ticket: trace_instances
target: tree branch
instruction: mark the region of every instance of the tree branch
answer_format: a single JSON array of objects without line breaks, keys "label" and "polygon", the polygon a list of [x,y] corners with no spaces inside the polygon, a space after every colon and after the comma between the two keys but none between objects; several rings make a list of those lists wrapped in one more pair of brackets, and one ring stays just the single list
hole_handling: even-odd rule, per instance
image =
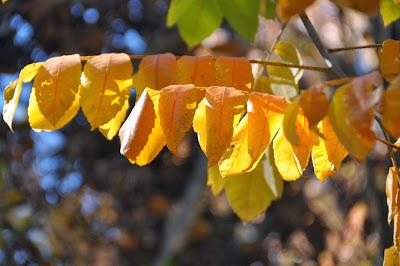
[{"label": "tree branch", "polygon": [[370,45],[365,45],[353,46],[345,47],[333,48],[327,49],[330,53],[334,53],[344,51],[354,50],[370,48],[378,48],[382,47],[382,44],[368,44]]}]

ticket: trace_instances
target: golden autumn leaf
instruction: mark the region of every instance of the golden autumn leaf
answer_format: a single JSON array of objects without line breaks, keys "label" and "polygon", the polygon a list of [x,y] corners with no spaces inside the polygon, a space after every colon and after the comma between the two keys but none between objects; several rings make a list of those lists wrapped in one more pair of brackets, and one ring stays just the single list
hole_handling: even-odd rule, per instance
[{"label": "golden autumn leaf", "polygon": [[387,200],[388,210],[388,221],[389,225],[393,220],[394,218],[394,214],[398,212],[400,206],[398,206],[399,202],[399,196],[400,198],[398,180],[399,174],[394,167],[390,167],[386,179],[386,188],[385,188]]},{"label": "golden autumn leaf", "polygon": [[301,95],[299,97],[299,104],[302,110],[304,115],[307,119],[310,127],[311,128],[315,127],[318,123],[320,121],[327,115],[329,107],[329,103],[327,98],[324,92],[322,86],[315,86],[305,90],[301,91]]},{"label": "golden autumn leaf", "polygon": [[130,95],[130,91],[132,70],[132,65],[128,55],[121,53],[111,53],[109,54],[102,54],[94,57],[88,60],[85,65],[82,77],[82,86],[80,90],[80,101],[83,112],[88,120],[92,130],[110,122],[124,106],[128,100]]},{"label": "golden autumn leaf", "polygon": [[297,131],[299,138],[300,142],[300,146],[292,145],[290,142],[285,136],[283,130],[279,130],[279,131],[273,142],[274,156],[275,160],[275,164],[279,172],[284,180],[289,181],[293,181],[301,177],[302,174],[308,164],[312,147],[316,141],[316,137],[314,133],[308,129],[307,120],[302,116],[298,116],[296,123]]},{"label": "golden autumn leaf", "polygon": [[339,168],[343,160],[347,155],[348,153],[340,142],[335,133],[329,121],[329,117],[325,117],[318,125],[318,129],[325,138],[319,137],[318,140],[319,144],[312,147],[312,159],[314,170],[316,176],[320,181],[324,181],[328,177],[334,175]]},{"label": "golden autumn leaf", "polygon": [[221,86],[227,86],[242,90],[249,90],[252,86],[253,81],[253,77],[250,62],[245,58],[224,57],[220,57],[215,60],[216,78],[216,85]]},{"label": "golden autumn leaf", "polygon": [[400,74],[400,41],[389,39],[384,41],[381,48],[379,52],[380,67],[380,71],[385,79],[388,81],[390,81]]},{"label": "golden autumn leaf", "polygon": [[400,107],[400,76],[393,79],[390,85],[384,93],[382,99],[382,121],[384,126],[389,132],[392,136],[397,138],[400,137],[400,111],[399,113]]},{"label": "golden autumn leaf", "polygon": [[12,131],[13,121],[14,115],[18,106],[23,84],[31,81],[36,75],[38,70],[42,65],[42,63],[34,63],[26,66],[22,69],[19,75],[18,79],[10,83],[4,90],[4,99],[3,114],[3,118],[6,123]]},{"label": "golden autumn leaf", "polygon": [[350,154],[360,161],[364,161],[369,152],[372,148],[375,142],[375,134],[371,129],[374,113],[372,108],[373,104],[372,86],[367,80],[361,79],[355,79],[351,82],[342,86],[336,90],[329,108],[329,116],[330,122],[339,140]]},{"label": "golden autumn leaf", "polygon": [[247,106],[247,115],[240,121],[239,126],[235,128],[230,148],[227,149],[219,163],[220,171],[223,176],[230,176],[239,174],[245,171],[250,171],[256,166],[263,155],[272,138],[276,133],[281,125],[286,104],[285,100],[281,97],[255,92],[249,95]]},{"label": "golden autumn leaf", "polygon": [[379,9],[379,0],[366,0],[368,1],[362,0],[332,0],[337,4],[346,7],[355,9],[368,14],[371,15],[376,14]]},{"label": "golden autumn leaf", "polygon": [[383,266],[396,266],[400,265],[400,256],[399,252],[394,245],[389,248],[386,248],[384,251],[384,257]]},{"label": "golden autumn leaf", "polygon": [[396,248],[396,250],[399,250],[400,248],[400,214],[398,211],[394,213],[393,224],[394,228],[393,237],[393,241],[394,245]]},{"label": "golden autumn leaf", "polygon": [[199,87],[206,87],[216,85],[216,79],[215,66],[213,57],[209,56],[182,56],[176,61],[178,72],[178,84],[193,84]]},{"label": "golden autumn leaf", "polygon": [[208,172],[207,185],[210,186],[212,192],[214,196],[216,196],[221,193],[225,186],[226,180],[228,179],[223,178],[220,173],[219,170],[218,165],[211,166],[213,167],[208,168]]},{"label": "golden autumn leaf", "polygon": [[[66,113],[73,105],[79,90],[81,71],[81,62],[78,54],[70,55],[50,58],[39,68],[34,81],[32,93],[34,94],[39,111],[53,127],[58,128],[60,122]],[[29,116],[33,117],[37,114],[33,112],[34,108],[30,108]],[[47,129],[45,128],[37,128],[40,129]]]},{"label": "golden autumn leaf", "polygon": [[114,137],[118,132],[120,128],[122,123],[124,122],[126,115],[127,112],[129,108],[129,98],[125,100],[124,104],[120,110],[118,112],[110,121],[103,125],[99,126],[99,131],[109,140],[113,139]]},{"label": "golden autumn leaf", "polygon": [[246,96],[242,92],[231,87],[218,87],[216,86],[207,88],[204,98],[196,111],[193,124],[194,130],[198,135],[200,146],[208,158],[208,165],[211,166],[217,164],[222,155],[229,146],[232,138],[233,130],[237,123],[241,113],[243,112]]},{"label": "golden autumn leaf", "polygon": [[178,145],[191,127],[193,122],[193,118],[199,102],[201,101],[205,93],[204,91],[190,84],[188,85],[171,85],[162,89],[160,95],[159,106],[160,122],[166,139],[167,145],[170,151],[176,154]]},{"label": "golden autumn leaf", "polygon": [[265,180],[264,177],[263,165],[260,163],[253,171],[230,177],[225,184],[225,192],[228,200],[233,210],[243,221],[248,222],[253,220],[263,213],[271,203],[275,197]]},{"label": "golden autumn leaf", "polygon": [[[286,138],[289,142],[297,146],[301,145],[300,144],[300,139],[297,130],[297,118],[299,114],[300,103],[299,99],[295,99],[294,101],[289,104],[285,110],[283,121],[283,125],[282,128]],[[302,109],[301,112],[302,114]]]},{"label": "golden autumn leaf", "polygon": [[146,88],[135,105],[127,119],[122,126],[119,132],[119,135],[121,143],[120,153],[127,157],[131,162],[140,165],[145,165],[152,161],[159,153],[165,144],[165,138],[161,128],[158,111],[159,91],[156,91]]},{"label": "golden autumn leaf", "polygon": [[303,1],[295,0],[281,0],[278,2],[277,11],[278,15],[283,21],[287,21],[288,20],[293,16],[304,11],[306,8],[314,2],[314,0],[301,0]]},{"label": "golden autumn leaf", "polygon": [[166,54],[161,54],[145,56],[140,62],[138,71],[133,77],[132,82],[132,86],[136,88],[137,95],[141,95],[146,86],[155,90],[160,90],[168,85],[172,85],[177,84],[177,64],[175,55],[168,53],[164,53]]}]

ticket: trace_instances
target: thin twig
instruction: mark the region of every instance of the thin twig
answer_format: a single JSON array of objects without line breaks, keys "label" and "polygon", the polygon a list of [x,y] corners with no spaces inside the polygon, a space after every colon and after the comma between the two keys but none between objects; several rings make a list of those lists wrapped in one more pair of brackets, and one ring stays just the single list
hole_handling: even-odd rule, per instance
[{"label": "thin twig", "polygon": [[398,150],[400,150],[400,147],[396,145],[395,145],[389,141],[388,141],[385,139],[379,138],[381,137],[376,136],[376,140],[382,143],[387,145],[388,147]]},{"label": "thin twig", "polygon": [[382,44],[368,44],[370,45],[365,45],[353,46],[345,47],[333,48],[327,49],[330,53],[334,53],[344,51],[355,50],[359,49],[374,48],[378,48],[382,47]]},{"label": "thin twig", "polygon": [[300,13],[300,17],[310,37],[313,41],[320,53],[329,64],[331,64],[331,71],[338,77],[336,78],[341,78],[346,77],[344,73],[331,55],[322,43],[314,27],[309,18],[305,12]]}]

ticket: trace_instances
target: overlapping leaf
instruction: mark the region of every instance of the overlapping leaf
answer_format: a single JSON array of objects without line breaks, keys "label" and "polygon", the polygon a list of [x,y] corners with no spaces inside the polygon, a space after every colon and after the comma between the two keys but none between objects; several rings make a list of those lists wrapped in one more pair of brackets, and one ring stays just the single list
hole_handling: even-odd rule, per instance
[{"label": "overlapping leaf", "polygon": [[[119,126],[123,119],[126,112],[121,111],[123,109],[126,109],[126,104],[129,99],[131,83],[132,65],[128,55],[120,53],[121,54],[103,54],[95,57],[87,61],[84,68],[82,79],[82,86],[80,92],[80,100],[83,112],[91,125],[92,130],[108,123],[120,112],[121,119],[115,120],[111,123],[117,122],[115,126]],[[111,131],[115,132],[115,129]]]},{"label": "overlapping leaf", "polygon": [[28,111],[29,120],[32,128],[39,130],[54,130],[60,128],[70,121],[77,112],[79,108],[77,100],[80,83],[81,69],[81,64],[79,54],[65,56],[55,57],[49,59],[39,68],[34,81]]},{"label": "overlapping leaf", "polygon": [[306,8],[314,2],[314,0],[304,0],[300,1],[296,0],[280,0],[278,6],[278,14],[280,18],[284,21],[288,20],[293,16],[304,11]]},{"label": "overlapping leaf", "polygon": [[253,80],[253,76],[251,70],[251,66],[247,58],[218,57],[215,61],[216,77],[216,81],[218,86],[228,86],[233,87],[237,89],[244,90],[249,90],[252,86]]},{"label": "overlapping leaf", "polygon": [[393,79],[389,87],[385,91],[383,95],[382,102],[382,121],[384,126],[389,132],[393,136],[397,138],[400,137],[400,80],[400,76]]},{"label": "overlapping leaf", "polygon": [[216,76],[214,63],[214,59],[210,56],[182,56],[177,60],[178,76],[178,84],[193,84],[200,87],[206,87],[216,85]]},{"label": "overlapping leaf", "polygon": [[390,81],[398,75],[400,74],[400,41],[398,41],[389,39],[384,41],[381,48],[379,53],[380,65],[380,70],[383,76],[386,80]]},{"label": "overlapping leaf", "polygon": [[390,167],[386,179],[386,190],[385,188],[386,193],[388,209],[388,221],[389,225],[393,220],[395,215],[399,210],[400,198],[398,179],[399,181],[399,174],[396,168],[394,167]]},{"label": "overlapping leaf", "polygon": [[205,97],[199,106],[195,114],[193,126],[194,130],[197,132],[200,145],[207,156],[209,161],[209,166],[215,165],[229,146],[232,138],[233,129],[237,123],[241,113],[243,112],[244,104],[246,99],[245,94],[231,87],[210,87],[206,89]]}]

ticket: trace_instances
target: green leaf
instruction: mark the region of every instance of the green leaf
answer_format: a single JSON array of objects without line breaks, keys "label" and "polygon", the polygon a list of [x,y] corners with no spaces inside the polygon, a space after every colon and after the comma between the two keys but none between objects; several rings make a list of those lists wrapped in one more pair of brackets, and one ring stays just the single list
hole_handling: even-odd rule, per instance
[{"label": "green leaf", "polygon": [[257,30],[258,26],[258,16],[260,4],[260,0],[218,0],[219,5],[222,12],[224,16],[227,20],[234,30],[236,30],[239,34],[248,39],[253,39]]},{"label": "green leaf", "polygon": [[384,23],[385,26],[393,22],[399,18],[400,18],[400,6],[396,5],[397,4],[393,1],[395,0],[381,0],[380,6],[380,10]]},{"label": "green leaf", "polygon": [[194,0],[172,0],[169,7],[167,18],[167,26],[170,27],[176,24],[182,16],[184,16],[187,9],[192,5],[193,1]]},{"label": "green leaf", "polygon": [[261,0],[262,2],[261,15],[268,19],[272,19],[276,17],[276,0]]},{"label": "green leaf", "polygon": [[[173,9],[174,14],[171,17],[170,21],[171,23],[177,20],[178,28],[181,35],[190,48],[198,44],[205,38],[209,36],[213,31],[219,27],[222,21],[222,15],[216,0],[180,0],[180,3],[189,2],[191,3],[184,3],[184,7],[174,8]],[[179,15],[180,11],[184,13]]]}]

